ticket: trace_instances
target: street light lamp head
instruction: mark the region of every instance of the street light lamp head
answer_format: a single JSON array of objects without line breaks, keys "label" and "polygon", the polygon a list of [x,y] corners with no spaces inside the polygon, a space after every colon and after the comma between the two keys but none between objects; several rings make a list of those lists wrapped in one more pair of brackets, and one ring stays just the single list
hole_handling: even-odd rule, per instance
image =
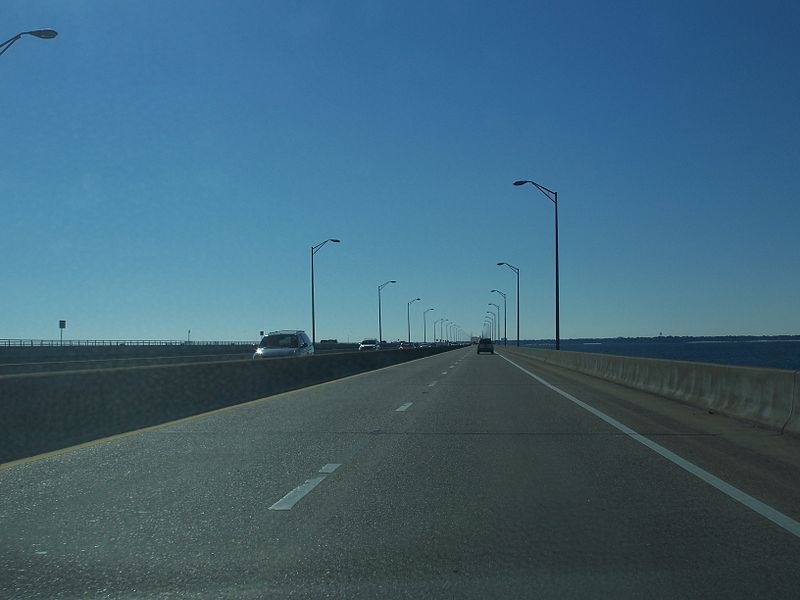
[{"label": "street light lamp head", "polygon": [[335,243],[340,243],[340,240],[338,239],[329,239],[328,241]]},{"label": "street light lamp head", "polygon": [[42,39],[50,39],[55,38],[58,34],[56,30],[50,29],[43,29],[39,30],[36,30],[25,32],[26,33]]},{"label": "street light lamp head", "polygon": [[40,30],[34,30],[21,32],[11,38],[0,43],[0,56],[4,54],[10,47],[25,35],[30,35],[42,39],[52,39],[58,35],[56,31],[51,29],[42,29]]},{"label": "street light lamp head", "polygon": [[513,185],[515,186],[519,186],[524,185],[531,182],[527,180],[516,180],[518,181],[514,181]]},{"label": "street light lamp head", "polygon": [[497,266],[501,266],[506,264],[508,263],[503,262],[499,262],[498,261]]}]

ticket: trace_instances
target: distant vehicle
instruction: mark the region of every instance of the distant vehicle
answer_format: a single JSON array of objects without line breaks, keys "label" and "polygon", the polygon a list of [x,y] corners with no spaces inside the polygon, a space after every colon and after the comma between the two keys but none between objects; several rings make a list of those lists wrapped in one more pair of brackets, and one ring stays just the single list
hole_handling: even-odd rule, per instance
[{"label": "distant vehicle", "polygon": [[253,356],[253,359],[294,356],[311,356],[314,352],[314,347],[308,335],[302,330],[281,330],[270,332],[264,336],[258,346]]},{"label": "distant vehicle", "polygon": [[377,339],[371,339],[365,339],[359,344],[358,351],[373,350],[380,350],[380,345]]},{"label": "distant vehicle", "polygon": [[416,347],[413,343],[409,342],[401,342],[399,345],[399,349],[413,349]]},{"label": "distant vehicle", "polygon": [[489,338],[481,338],[478,343],[477,352],[479,354],[483,352],[487,352],[493,354],[494,354],[493,341]]}]

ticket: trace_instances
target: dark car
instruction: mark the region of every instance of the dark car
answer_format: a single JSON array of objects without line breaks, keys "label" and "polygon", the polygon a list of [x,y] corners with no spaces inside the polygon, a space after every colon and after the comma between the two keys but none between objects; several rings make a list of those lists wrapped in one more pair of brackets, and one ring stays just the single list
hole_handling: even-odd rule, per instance
[{"label": "dark car", "polygon": [[479,354],[483,352],[487,352],[493,354],[494,354],[494,349],[492,340],[489,338],[481,338],[478,343],[477,352]]}]

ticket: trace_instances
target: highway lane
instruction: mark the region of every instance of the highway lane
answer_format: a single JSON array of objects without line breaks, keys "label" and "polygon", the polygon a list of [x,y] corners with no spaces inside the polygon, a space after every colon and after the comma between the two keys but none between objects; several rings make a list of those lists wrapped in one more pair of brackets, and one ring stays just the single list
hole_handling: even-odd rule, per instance
[{"label": "highway lane", "polygon": [[[498,356],[478,355],[470,347],[291,393],[0,471],[0,597],[131,598],[170,594],[174,597],[395,597],[652,597],[745,598],[796,594],[800,581],[795,562],[800,546],[798,538],[656,454]],[[633,392],[554,369],[541,369],[508,352],[512,360],[663,443],[752,492],[752,487],[797,520],[797,486],[781,483],[787,474],[798,476],[790,457],[800,448],[796,441],[749,428],[662,406],[656,398],[630,396]]]}]

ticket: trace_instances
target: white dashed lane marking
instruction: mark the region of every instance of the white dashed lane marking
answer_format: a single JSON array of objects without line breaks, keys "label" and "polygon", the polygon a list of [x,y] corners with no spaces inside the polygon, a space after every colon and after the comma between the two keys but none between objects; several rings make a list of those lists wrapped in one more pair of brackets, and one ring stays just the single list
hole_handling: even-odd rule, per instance
[{"label": "white dashed lane marking", "polygon": [[323,475],[307,480],[302,484],[296,487],[277,502],[270,506],[268,510],[281,511],[287,511],[292,509],[296,504],[316,487],[325,480],[327,476],[335,471],[341,465],[330,463],[323,466],[319,472],[324,474]]}]

